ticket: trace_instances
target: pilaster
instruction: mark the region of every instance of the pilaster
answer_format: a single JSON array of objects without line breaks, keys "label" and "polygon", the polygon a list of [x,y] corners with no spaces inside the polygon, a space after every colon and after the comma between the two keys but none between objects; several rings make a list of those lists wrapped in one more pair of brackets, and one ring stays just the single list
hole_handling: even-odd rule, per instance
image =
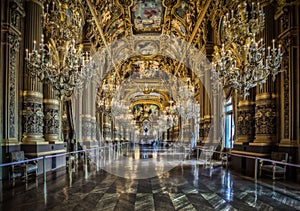
[{"label": "pilaster", "polygon": [[22,64],[21,61],[20,44],[22,36],[21,35],[21,21],[25,14],[22,1],[16,0],[7,1],[8,7],[7,22],[2,23],[1,36],[1,55],[3,55],[1,63],[1,68],[4,73],[4,88],[3,86],[4,92],[4,108],[3,121],[4,125],[3,132],[3,137],[2,146],[13,146],[19,144],[18,124],[19,120],[19,112],[18,114],[19,106],[19,81],[17,76],[22,73],[19,70]]}]

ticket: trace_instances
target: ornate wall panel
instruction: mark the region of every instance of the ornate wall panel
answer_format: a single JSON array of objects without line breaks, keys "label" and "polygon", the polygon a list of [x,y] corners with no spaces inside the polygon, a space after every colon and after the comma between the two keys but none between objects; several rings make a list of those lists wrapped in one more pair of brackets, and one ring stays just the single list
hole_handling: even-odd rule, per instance
[{"label": "ornate wall panel", "polygon": [[254,130],[255,122],[254,115],[255,113],[254,108],[254,104],[248,101],[243,101],[239,103],[237,115],[238,115],[237,122],[237,138],[238,142],[251,142],[254,138]]},{"label": "ornate wall panel", "polygon": [[270,94],[265,93],[257,96],[256,97],[255,118],[255,142],[271,143],[275,143],[276,141],[276,117],[277,117],[275,101],[274,97]]}]

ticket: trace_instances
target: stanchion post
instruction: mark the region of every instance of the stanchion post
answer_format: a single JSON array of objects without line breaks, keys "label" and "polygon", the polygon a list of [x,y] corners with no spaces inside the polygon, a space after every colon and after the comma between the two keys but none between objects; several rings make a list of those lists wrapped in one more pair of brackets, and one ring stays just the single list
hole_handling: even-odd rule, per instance
[{"label": "stanchion post", "polygon": [[84,155],[85,165],[85,179],[89,178],[88,177],[88,157],[87,159],[88,155],[87,157],[87,151],[84,151]]},{"label": "stanchion post", "polygon": [[47,173],[46,168],[46,158],[47,157],[43,156],[43,178],[44,176],[43,180],[44,178],[44,183],[46,183],[46,171]]},{"label": "stanchion post", "polygon": [[227,152],[226,154],[226,171],[228,171],[228,156],[229,156]]},{"label": "stanchion post", "polygon": [[257,181],[257,169],[258,163],[258,159],[259,158],[255,157],[255,170],[254,175],[255,173],[254,177],[256,183]]}]

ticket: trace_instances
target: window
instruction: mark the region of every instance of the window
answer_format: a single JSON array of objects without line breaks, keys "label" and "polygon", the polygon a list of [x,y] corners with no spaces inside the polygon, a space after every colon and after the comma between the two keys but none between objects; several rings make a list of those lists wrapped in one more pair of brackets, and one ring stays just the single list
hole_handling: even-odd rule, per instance
[{"label": "window", "polygon": [[225,145],[224,147],[228,149],[233,147],[233,139],[235,126],[234,128],[233,110],[232,100],[230,97],[229,100],[225,102],[224,110],[225,116],[225,134],[224,132],[225,140]]}]

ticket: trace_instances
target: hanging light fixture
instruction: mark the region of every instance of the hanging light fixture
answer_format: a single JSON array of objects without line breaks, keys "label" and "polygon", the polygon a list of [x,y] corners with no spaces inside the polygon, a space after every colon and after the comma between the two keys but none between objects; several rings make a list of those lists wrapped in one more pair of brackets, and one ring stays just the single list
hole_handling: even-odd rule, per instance
[{"label": "hanging light fixture", "polygon": [[263,39],[259,39],[259,34],[264,30],[265,24],[265,15],[260,4],[254,4],[253,2],[249,13],[248,10],[247,3],[245,2],[238,6],[237,11],[232,10],[230,14],[228,12],[223,19],[223,30],[222,32],[223,40],[221,48],[215,46],[215,51],[213,56],[212,69],[212,76],[217,82],[216,86],[222,85],[225,88],[229,87],[240,91],[244,99],[249,95],[249,90],[254,87],[261,86],[267,81],[269,75],[272,75],[274,81],[277,74],[282,71],[280,68],[282,61],[282,57],[281,46],[275,48],[275,40],[272,41],[273,46],[267,48],[267,55]]},{"label": "hanging light fixture", "polygon": [[33,42],[33,48],[30,53],[27,48],[25,59],[28,75],[34,78],[38,78],[42,83],[48,83],[56,90],[60,100],[60,137],[63,141],[62,132],[62,107],[64,96],[73,94],[74,91],[83,87],[84,83],[92,77],[93,71],[96,68],[94,63],[89,54],[83,52],[83,46],[77,43],[79,42],[82,30],[81,8],[80,1],[68,0],[60,1],[56,0],[47,2],[53,2],[49,7],[48,3],[44,9],[42,25],[46,36],[42,35],[39,47],[36,41]]},{"label": "hanging light fixture", "polygon": [[36,77],[42,82],[50,83],[54,89],[58,91],[58,96],[71,95],[75,89],[80,89],[86,81],[92,77],[93,70],[95,69],[95,64],[87,52],[83,53],[83,46],[77,43],[81,34],[82,28],[82,23],[81,19],[80,6],[77,1],[68,1],[68,0],[63,3],[57,1],[53,1],[50,7],[47,3],[43,16],[43,27],[48,42],[46,42],[43,34],[41,40],[39,47],[34,40],[33,49],[30,53],[27,48],[25,59],[29,76]]}]

